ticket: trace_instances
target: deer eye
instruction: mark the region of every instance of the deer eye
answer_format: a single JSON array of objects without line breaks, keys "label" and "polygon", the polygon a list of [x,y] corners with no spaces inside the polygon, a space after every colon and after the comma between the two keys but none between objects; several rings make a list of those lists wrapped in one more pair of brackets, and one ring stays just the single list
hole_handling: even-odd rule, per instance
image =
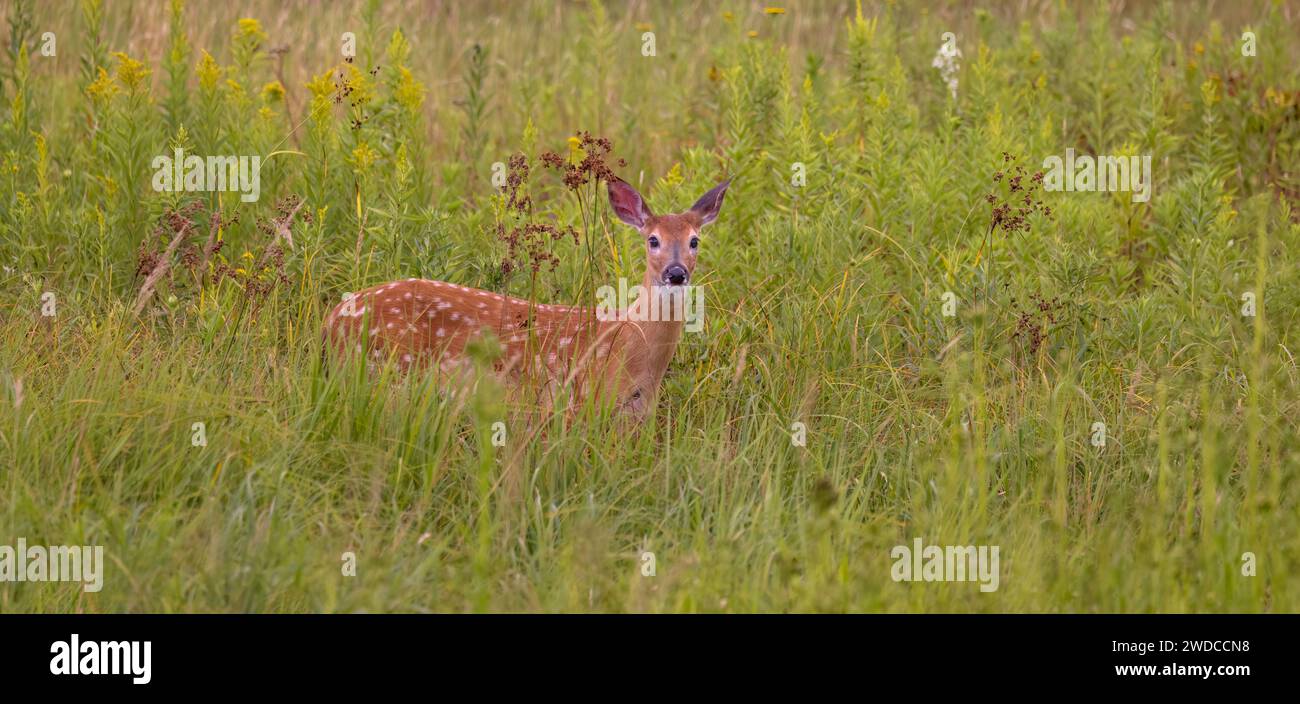
[{"label": "deer eye", "polygon": [[648,237],[648,242],[649,246],[653,249],[657,249],[660,245],[659,239],[654,236]]},{"label": "deer eye", "polygon": [[693,250],[698,248],[699,242],[698,237],[692,237],[689,243],[690,248]]}]

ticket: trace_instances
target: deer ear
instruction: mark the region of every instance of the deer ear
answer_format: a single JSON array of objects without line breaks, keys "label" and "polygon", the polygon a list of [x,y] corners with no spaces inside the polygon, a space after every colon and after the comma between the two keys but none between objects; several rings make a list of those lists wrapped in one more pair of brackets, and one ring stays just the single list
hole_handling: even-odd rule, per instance
[{"label": "deer ear", "polygon": [[643,228],[646,223],[653,215],[638,192],[629,184],[621,179],[615,179],[607,182],[610,203],[616,216],[624,223],[639,229]]},{"label": "deer ear", "polygon": [[730,179],[712,188],[692,206],[691,211],[699,218],[701,227],[710,223],[715,220],[720,210]]}]

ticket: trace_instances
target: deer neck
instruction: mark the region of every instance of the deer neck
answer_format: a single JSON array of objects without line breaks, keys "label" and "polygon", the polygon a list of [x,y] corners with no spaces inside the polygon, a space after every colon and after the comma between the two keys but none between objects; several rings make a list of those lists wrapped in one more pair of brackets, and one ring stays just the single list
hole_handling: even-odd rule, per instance
[{"label": "deer neck", "polygon": [[[683,311],[685,307],[685,301],[674,302],[673,298],[685,295],[683,288],[671,295],[661,295],[656,275],[648,270],[642,280],[643,294],[629,306],[637,314],[629,317],[639,329],[637,336],[641,343],[630,345],[634,350],[629,366],[641,373],[643,379],[656,391],[674,354],[684,328]],[[653,306],[655,297],[659,297],[658,306]]]},{"label": "deer neck", "polygon": [[[655,287],[658,280],[650,271],[642,279],[642,293],[626,308],[622,310],[617,322],[603,323],[600,337],[612,341],[615,355],[621,358],[621,372],[627,374],[649,394],[655,393],[674,354],[684,328],[682,312],[685,302],[677,309],[671,307],[669,297],[665,296],[657,307],[652,307],[652,298],[660,295]],[[685,296],[684,290],[674,295]]]}]

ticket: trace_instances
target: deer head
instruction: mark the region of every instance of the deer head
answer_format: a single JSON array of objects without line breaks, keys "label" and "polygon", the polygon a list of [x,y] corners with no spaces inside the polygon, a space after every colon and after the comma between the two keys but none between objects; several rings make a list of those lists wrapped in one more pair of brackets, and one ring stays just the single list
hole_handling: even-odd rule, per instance
[{"label": "deer head", "polygon": [[624,223],[636,228],[646,241],[647,265],[644,283],[648,286],[677,286],[688,285],[695,268],[702,228],[716,219],[730,181],[723,182],[706,193],[688,210],[682,213],[654,216],[638,192],[622,179],[608,182],[610,203],[616,216]]}]

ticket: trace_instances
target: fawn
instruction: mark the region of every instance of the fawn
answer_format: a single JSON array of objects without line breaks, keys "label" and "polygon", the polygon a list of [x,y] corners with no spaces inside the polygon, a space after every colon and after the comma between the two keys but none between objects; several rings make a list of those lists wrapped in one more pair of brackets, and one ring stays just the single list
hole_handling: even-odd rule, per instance
[{"label": "fawn", "polygon": [[659,296],[658,311],[679,310],[696,265],[701,230],[716,219],[730,180],[717,185],[683,213],[655,216],[632,185],[618,179],[606,182],[613,212],[622,222],[638,229],[645,241],[647,260],[640,297],[613,316],[599,316],[593,308],[541,304],[440,281],[409,279],[381,284],[349,296],[328,314],[323,330],[326,344],[343,353],[366,354],[368,362],[394,361],[403,371],[424,366],[442,374],[467,377],[473,366],[465,356],[466,344],[489,331],[500,341],[503,353],[494,370],[510,382],[538,381],[539,401],[560,402],[572,411],[583,398],[612,399],[619,411],[639,417],[651,406],[683,330],[683,316],[655,314],[652,299]]}]

